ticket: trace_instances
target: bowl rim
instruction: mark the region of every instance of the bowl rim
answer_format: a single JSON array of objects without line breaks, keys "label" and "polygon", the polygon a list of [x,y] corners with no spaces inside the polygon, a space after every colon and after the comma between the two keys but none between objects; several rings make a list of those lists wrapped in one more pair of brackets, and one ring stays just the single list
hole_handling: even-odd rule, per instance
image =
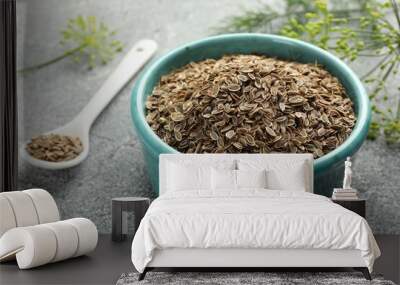
[{"label": "bowl rim", "polygon": [[334,55],[312,44],[299,40],[277,35],[269,34],[247,33],[236,33],[213,36],[190,42],[182,45],[170,51],[156,60],[144,70],[134,85],[131,97],[131,113],[132,119],[138,133],[147,139],[142,139],[143,143],[148,147],[161,153],[181,153],[167,144],[151,129],[145,118],[145,106],[143,103],[143,99],[146,82],[159,66],[177,56],[189,47],[199,47],[221,41],[233,39],[238,39],[259,38],[295,44],[313,53],[317,53],[321,56],[334,63],[345,77],[348,77],[350,83],[357,92],[356,96],[358,99],[358,110],[356,123],[349,137],[338,147],[332,151],[315,160],[314,165],[314,171],[321,172],[331,167],[333,163],[337,163],[344,160],[356,152],[363,142],[367,134],[371,118],[371,111],[370,102],[365,89],[357,75],[340,59]]}]

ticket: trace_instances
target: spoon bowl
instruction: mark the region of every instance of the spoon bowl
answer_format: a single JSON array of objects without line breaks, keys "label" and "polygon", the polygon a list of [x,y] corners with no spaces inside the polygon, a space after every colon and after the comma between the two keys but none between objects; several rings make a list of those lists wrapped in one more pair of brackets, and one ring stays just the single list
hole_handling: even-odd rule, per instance
[{"label": "spoon bowl", "polygon": [[20,152],[22,157],[29,163],[34,166],[51,170],[57,170],[69,168],[77,165],[87,158],[90,146],[89,139],[90,128],[95,120],[102,111],[119,92],[154,54],[157,48],[157,44],[152,40],[145,39],[136,43],[126,55],[113,73],[108,78],[102,86],[89,102],[73,120],[67,124],[51,131],[44,133],[45,135],[52,134],[57,134],[66,136],[77,137],[81,140],[82,144],[83,150],[77,157],[69,160],[54,162],[38,159],[30,155],[26,148],[27,142],[22,146]]},{"label": "spoon bowl", "polygon": [[20,151],[23,158],[29,163],[34,166],[46,169],[53,170],[66,169],[75,166],[79,164],[86,159],[89,153],[90,146],[89,141],[89,129],[86,129],[75,120],[74,120],[64,126],[48,132],[44,133],[44,135],[55,134],[73,137],[77,137],[81,140],[83,151],[76,157],[72,159],[58,162],[54,162],[38,159],[30,155],[26,149],[26,145],[30,142],[25,142]]}]

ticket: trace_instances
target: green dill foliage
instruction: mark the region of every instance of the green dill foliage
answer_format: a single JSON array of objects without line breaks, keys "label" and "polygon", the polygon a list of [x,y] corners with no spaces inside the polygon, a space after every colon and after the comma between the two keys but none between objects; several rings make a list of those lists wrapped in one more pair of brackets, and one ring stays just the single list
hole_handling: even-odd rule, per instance
[{"label": "green dill foliage", "polygon": [[55,63],[65,58],[70,57],[77,63],[82,63],[92,70],[99,63],[106,64],[113,59],[115,55],[123,49],[123,45],[120,41],[113,39],[117,31],[110,30],[103,22],[98,22],[95,16],[89,16],[85,17],[81,16],[76,17],[68,20],[66,28],[61,31],[61,45],[65,46],[66,50],[60,56],[39,64],[20,70],[23,72],[34,71]]},{"label": "green dill foliage", "polygon": [[62,31],[62,39],[61,44],[65,45],[69,44],[78,50],[73,55],[73,60],[79,63],[86,59],[89,68],[94,68],[98,62],[105,64],[112,60],[116,53],[120,52],[123,47],[121,42],[111,39],[117,33],[111,30],[102,22],[98,23],[95,16],[89,16],[87,17],[79,16],[74,19],[68,20],[67,28]]},{"label": "green dill foliage", "polygon": [[[389,78],[397,78],[400,62],[400,19],[399,4],[394,0],[379,1],[375,0],[317,0],[310,1],[304,0],[285,0],[286,8],[284,12],[279,11],[268,5],[253,11],[246,11],[241,15],[237,15],[227,19],[216,29],[217,33],[228,32],[253,32],[276,33],[289,37],[305,40],[325,49],[333,52],[346,61],[369,61],[371,68],[362,75],[362,79],[369,85],[373,114],[373,119],[368,136],[369,139],[375,139],[383,133],[388,144],[400,144],[400,88],[396,89],[396,94],[387,94],[387,84],[399,84],[396,80],[388,82]],[[388,20],[394,17],[393,21]]]}]

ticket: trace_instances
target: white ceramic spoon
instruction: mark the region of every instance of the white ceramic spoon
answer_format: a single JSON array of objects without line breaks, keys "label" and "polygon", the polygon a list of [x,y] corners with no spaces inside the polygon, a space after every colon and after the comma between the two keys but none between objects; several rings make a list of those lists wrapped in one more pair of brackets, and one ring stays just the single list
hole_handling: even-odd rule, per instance
[{"label": "white ceramic spoon", "polygon": [[21,151],[22,156],[32,165],[43,168],[53,170],[69,168],[81,163],[88,155],[89,151],[89,132],[92,125],[96,118],[109,103],[152,56],[155,52],[157,48],[157,44],[152,40],[141,40],[133,46],[133,48],[129,51],[115,70],[89,102],[73,120],[67,124],[61,127],[46,133],[47,134],[55,134],[66,135],[75,137],[79,137],[83,145],[83,151],[75,158],[71,160],[56,162],[51,162],[34,158],[25,150],[26,144],[23,145]]}]

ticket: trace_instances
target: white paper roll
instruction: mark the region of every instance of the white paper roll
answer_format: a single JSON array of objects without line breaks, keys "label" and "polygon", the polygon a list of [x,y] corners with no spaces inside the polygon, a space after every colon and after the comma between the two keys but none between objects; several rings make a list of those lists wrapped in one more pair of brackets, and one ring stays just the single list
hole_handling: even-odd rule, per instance
[{"label": "white paper roll", "polygon": [[72,219],[66,220],[64,222],[68,223],[74,226],[78,233],[79,241],[79,245],[74,257],[82,255],[92,251],[96,248],[98,239],[98,232],[96,227],[94,223],[87,219],[83,218],[76,218]]},{"label": "white paper roll", "polygon": [[87,253],[95,249],[98,241],[98,234],[96,226],[90,220],[83,218],[77,218],[64,221],[59,221],[59,212],[56,204],[53,198],[47,191],[40,189],[31,189],[23,191],[17,191],[0,193],[0,261],[10,260],[16,258],[20,269],[25,269],[82,255]]},{"label": "white paper roll", "polygon": [[96,227],[90,220],[82,218],[73,219],[51,223],[25,227],[19,227],[8,230],[0,239],[0,261],[10,260],[16,257],[18,265],[20,269],[27,269],[43,265],[47,263],[55,262],[89,253],[91,251],[95,249],[98,239],[98,233]]},{"label": "white paper roll", "polygon": [[48,227],[53,231],[56,236],[57,242],[57,250],[55,256],[51,262],[55,262],[73,257],[78,249],[78,245],[79,241],[78,234],[75,228],[70,224],[64,221],[59,221],[53,223],[43,224],[44,227]]},{"label": "white paper roll", "polygon": [[55,222],[60,220],[60,217],[58,209],[54,199],[48,192],[42,189],[31,189],[22,191],[23,193],[28,194],[34,203],[35,208],[38,215],[39,224]]},{"label": "white paper roll", "polygon": [[0,237],[8,230],[16,227],[16,222],[13,210],[8,199],[2,196],[3,193],[0,193]]},{"label": "white paper roll", "polygon": [[17,227],[22,227],[35,225],[39,223],[38,216],[34,205],[32,200],[29,195],[20,191],[12,191],[10,192],[2,192],[2,196],[8,199],[13,210],[15,217]]},{"label": "white paper roll", "polygon": [[6,232],[0,239],[0,259],[7,257],[9,255],[16,254],[17,263],[20,269],[26,269],[39,266],[51,262],[56,254],[57,244],[56,237],[53,231],[49,228],[39,225],[34,226],[24,227],[17,227]]}]

